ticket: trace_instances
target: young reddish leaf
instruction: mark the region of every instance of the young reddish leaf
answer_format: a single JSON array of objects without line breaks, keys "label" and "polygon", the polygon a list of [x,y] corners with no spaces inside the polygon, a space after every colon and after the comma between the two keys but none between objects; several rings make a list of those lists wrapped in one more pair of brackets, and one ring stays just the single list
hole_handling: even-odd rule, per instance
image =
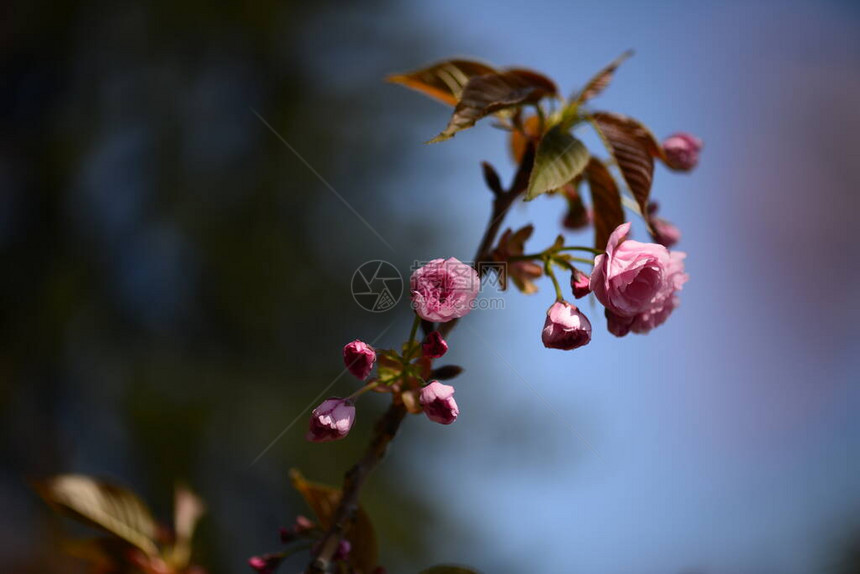
[{"label": "young reddish leaf", "polygon": [[59,475],[37,483],[35,488],[45,501],[59,512],[86,524],[108,532],[136,547],[148,555],[153,557],[158,555],[158,549],[154,541],[156,533],[156,524],[145,504],[132,492],[119,486],[82,475]]},{"label": "young reddish leaf", "polygon": [[451,106],[456,106],[465,85],[473,77],[496,72],[493,68],[485,64],[469,60],[454,59],[437,63],[425,68],[404,74],[391,75],[386,78],[387,82],[399,84],[417,91]]},{"label": "young reddish leaf", "polygon": [[537,115],[533,115],[526,118],[522,123],[522,130],[516,129],[511,133],[510,140],[510,148],[511,154],[516,164],[520,163],[530,143],[536,146],[541,136],[541,123],[540,119]]},{"label": "young reddish leaf", "polygon": [[460,131],[474,126],[477,121],[486,116],[496,112],[529,103],[534,103],[546,96],[557,94],[556,85],[548,78],[535,72],[519,69],[512,69],[503,72],[487,74],[471,78],[465,86],[446,129],[428,143],[433,143],[449,139]]},{"label": "young reddish leaf", "polygon": [[569,182],[582,172],[588,162],[590,155],[584,144],[566,131],[555,126],[546,133],[538,145],[526,195],[524,200],[529,201],[542,194],[556,189]]},{"label": "young reddish leaf", "polygon": [[592,200],[595,235],[595,249],[605,249],[610,235],[615,229],[625,221],[621,197],[617,184],[609,171],[602,162],[592,157],[585,171],[585,177],[588,182]]},{"label": "young reddish leaf", "polygon": [[[355,569],[361,572],[372,572],[377,565],[378,559],[378,547],[374,529],[370,520],[363,508],[359,507],[353,526],[346,533],[346,538],[350,541],[352,548],[347,560]],[[314,512],[322,528],[326,530],[330,528],[341,497],[341,491],[336,488],[308,481],[303,477],[299,471],[292,469],[290,475],[292,485],[301,495]]]},{"label": "young reddish leaf", "polygon": [[595,75],[583,88],[575,98],[571,98],[572,101],[571,106],[577,106],[598,95],[610,84],[617,68],[626,60],[634,54],[633,50],[628,50],[621,55]]},{"label": "young reddish leaf", "polygon": [[654,157],[661,155],[661,149],[651,132],[637,120],[618,114],[606,112],[597,112],[591,115],[592,123],[611,152],[624,179],[638,205],[643,218],[648,219],[647,207],[653,179],[654,165]]},{"label": "young reddish leaf", "polygon": [[502,290],[507,290],[507,279],[510,278],[518,289],[525,294],[537,293],[538,289],[533,280],[543,276],[543,267],[531,261],[515,261],[510,259],[525,254],[525,243],[531,236],[534,230],[534,226],[530,224],[514,232],[509,228],[503,233],[496,248],[491,254],[494,261],[502,262],[506,264],[505,268],[499,272],[499,285]]}]

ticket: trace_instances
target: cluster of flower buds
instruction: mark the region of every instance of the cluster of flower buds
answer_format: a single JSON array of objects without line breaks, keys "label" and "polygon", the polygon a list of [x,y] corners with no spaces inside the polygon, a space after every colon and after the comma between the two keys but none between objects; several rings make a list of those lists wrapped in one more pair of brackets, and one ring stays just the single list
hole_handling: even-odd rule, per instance
[{"label": "cluster of flower buds", "polygon": [[[329,397],[312,411],[306,439],[313,442],[328,442],[346,437],[352,428],[356,416],[355,399],[366,391],[388,392],[411,413],[423,413],[432,421],[446,425],[454,422],[459,414],[453,387],[439,382],[460,375],[463,369],[452,364],[434,369],[432,363],[447,353],[449,346],[439,331],[431,330],[421,342],[414,340],[420,322],[442,323],[463,317],[472,310],[480,285],[480,279],[473,267],[454,258],[432,260],[415,271],[411,278],[411,296],[415,317],[412,334],[401,350],[378,350],[362,340],[354,340],[343,348],[343,359],[346,370],[366,384],[347,398]],[[378,368],[376,376],[371,376],[374,367]]]},{"label": "cluster of flower buds", "polygon": [[[324,531],[315,523],[306,517],[299,514],[296,519],[294,525],[288,528],[284,527],[279,529],[280,540],[282,544],[286,545],[305,540],[316,541],[313,546],[315,550],[320,543],[319,539]],[[285,552],[271,553],[251,557],[248,561],[248,565],[259,574],[273,574],[290,553]],[[332,558],[335,563],[340,562],[346,568],[345,562],[349,557],[351,550],[351,543],[344,538],[339,543],[336,551]]]}]

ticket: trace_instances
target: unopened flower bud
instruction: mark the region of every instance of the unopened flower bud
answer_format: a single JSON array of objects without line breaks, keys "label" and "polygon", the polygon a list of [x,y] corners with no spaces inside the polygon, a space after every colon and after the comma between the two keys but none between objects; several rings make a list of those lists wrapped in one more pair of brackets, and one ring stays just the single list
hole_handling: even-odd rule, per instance
[{"label": "unopened flower bud", "polygon": [[421,389],[419,401],[423,408],[425,415],[432,421],[447,425],[453,423],[459,415],[459,409],[453,397],[455,391],[454,387],[443,384],[437,381],[431,381],[429,384]]},{"label": "unopened flower bud", "polygon": [[345,539],[340,540],[340,541],[333,557],[334,561],[344,560],[348,557],[351,550],[351,545],[349,541]]},{"label": "unopened flower bud", "polygon": [[590,282],[590,276],[577,269],[573,269],[570,282],[572,291],[575,298],[579,299],[591,293]]},{"label": "unopened flower bud", "polygon": [[255,556],[249,559],[248,562],[249,566],[259,574],[273,574],[282,561],[284,556],[276,554],[267,554],[262,556]]},{"label": "unopened flower bud", "polygon": [[345,346],[343,350],[344,363],[349,372],[359,379],[363,380],[368,376],[376,360],[376,354],[373,348],[369,345],[359,340],[355,340]]},{"label": "unopened flower bud", "polygon": [[653,201],[648,204],[647,208],[651,229],[651,235],[655,242],[667,248],[674,246],[681,238],[681,232],[675,225],[668,221],[657,216],[659,207],[657,203]]},{"label": "unopened flower bud", "polygon": [[448,351],[448,345],[441,335],[438,331],[432,331],[427,337],[422,346],[423,354],[427,357],[433,359],[442,357]]},{"label": "unopened flower bud", "polygon": [[313,442],[323,442],[337,440],[343,438],[349,433],[355,418],[355,408],[351,401],[338,398],[330,398],[321,403],[312,413],[306,439]]},{"label": "unopened flower bud", "polygon": [[548,309],[545,323],[542,334],[542,341],[545,347],[564,350],[572,350],[590,343],[592,330],[590,322],[586,316],[580,312],[578,308],[566,301],[557,301]]},{"label": "unopened flower bud", "polygon": [[699,138],[687,133],[677,133],[665,139],[662,145],[666,159],[666,163],[669,168],[679,171],[688,171],[694,168],[698,162],[699,154],[703,147],[703,143]]}]

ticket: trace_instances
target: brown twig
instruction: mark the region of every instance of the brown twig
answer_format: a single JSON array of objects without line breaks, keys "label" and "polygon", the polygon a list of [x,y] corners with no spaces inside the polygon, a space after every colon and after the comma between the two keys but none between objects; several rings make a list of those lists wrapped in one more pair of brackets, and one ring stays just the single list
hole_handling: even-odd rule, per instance
[{"label": "brown twig", "polygon": [[402,403],[397,402],[392,404],[375,424],[371,441],[362,457],[345,475],[341,498],[331,526],[318,546],[317,555],[310,565],[307,571],[312,574],[321,574],[328,573],[341,540],[352,525],[358,510],[359,493],[368,476],[378,465],[384,457],[389,444],[394,438],[407,411]]},{"label": "brown twig", "polygon": [[[357,512],[360,491],[368,476],[381,462],[390,443],[394,438],[407,412],[403,404],[395,401],[375,424],[371,440],[363,456],[345,475],[341,498],[331,526],[323,537],[307,570],[307,574],[329,574],[333,565],[333,558],[340,542],[353,524]],[[492,214],[474,258],[474,265],[481,274],[485,269],[478,263],[487,260],[505,217],[516,199],[527,189],[534,158],[534,145],[528,145],[511,184],[507,190],[502,189],[495,171],[486,163],[482,165],[487,183],[494,195]],[[457,323],[456,319],[439,325],[438,329],[443,336],[448,334]],[[423,320],[422,330],[426,335],[436,326]]]}]

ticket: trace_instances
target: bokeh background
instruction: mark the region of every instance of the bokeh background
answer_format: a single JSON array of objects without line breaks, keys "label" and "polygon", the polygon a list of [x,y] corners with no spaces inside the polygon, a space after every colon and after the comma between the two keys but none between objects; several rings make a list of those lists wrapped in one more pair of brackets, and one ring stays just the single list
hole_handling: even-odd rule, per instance
[{"label": "bokeh background", "polygon": [[[4,572],[76,572],[81,566],[59,550],[70,525],[53,515],[26,485],[30,478],[71,471],[110,477],[134,488],[167,520],[175,481],[186,481],[209,503],[195,556],[215,573],[244,572],[248,555],[276,549],[277,528],[308,509],[288,485],[288,468],[300,468],[308,478],[336,484],[361,447],[383,399],[374,395],[361,402],[357,427],[346,441],[318,446],[303,442],[305,408],[341,370],[340,347],[356,336],[394,346],[410,326],[406,304],[382,315],[363,312],[349,294],[352,271],[367,259],[386,259],[407,273],[412,261],[441,256],[471,257],[488,215],[489,195],[481,183],[478,161],[490,160],[507,179],[511,171],[502,133],[483,125],[439,146],[422,144],[447,122],[447,108],[382,81],[383,76],[457,54],[545,70],[567,93],[628,47],[638,50],[595,106],[627,113],[646,122],[658,136],[686,129],[707,142],[700,168],[688,177],[658,169],[654,193],[665,216],[681,226],[690,276],[679,312],[648,337],[612,338],[593,309],[594,343],[570,354],[542,349],[539,335],[552,287],[530,297],[507,292],[503,312],[474,312],[452,336],[450,359],[468,368],[457,384],[462,416],[451,428],[411,419],[365,493],[390,572],[413,572],[442,561],[470,564],[487,573],[766,573],[857,572],[860,549],[860,460],[858,307],[860,272],[852,228],[860,206],[860,9],[855,3],[830,1],[730,2],[270,2],[240,3],[12,0],[1,9],[0,136],[0,563]],[[535,248],[550,242],[558,231],[564,201],[544,198],[511,212],[511,224],[536,222]],[[255,110],[394,247],[382,243],[254,114]],[[302,417],[259,461],[252,461],[295,417]],[[341,378],[331,393],[348,394],[356,382]]]}]

